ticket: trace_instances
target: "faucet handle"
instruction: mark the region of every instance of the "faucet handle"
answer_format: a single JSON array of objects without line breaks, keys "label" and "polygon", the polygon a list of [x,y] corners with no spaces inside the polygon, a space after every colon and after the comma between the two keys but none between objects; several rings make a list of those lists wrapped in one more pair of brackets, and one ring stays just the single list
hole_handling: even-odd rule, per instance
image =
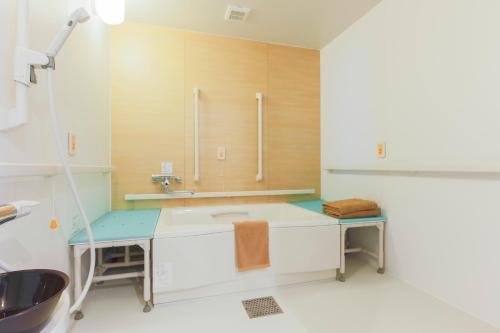
[{"label": "faucet handle", "polygon": [[174,180],[178,183],[182,183],[183,181],[181,177],[174,175],[173,174],[170,178]]},{"label": "faucet handle", "polygon": [[162,175],[152,175],[151,180],[153,183],[157,183],[163,180],[164,178],[164,176]]},{"label": "faucet handle", "polygon": [[172,174],[155,174],[157,175],[152,175],[152,181],[153,183],[162,182],[166,180],[173,180],[177,182],[178,183],[182,183],[182,178],[176,175]]}]

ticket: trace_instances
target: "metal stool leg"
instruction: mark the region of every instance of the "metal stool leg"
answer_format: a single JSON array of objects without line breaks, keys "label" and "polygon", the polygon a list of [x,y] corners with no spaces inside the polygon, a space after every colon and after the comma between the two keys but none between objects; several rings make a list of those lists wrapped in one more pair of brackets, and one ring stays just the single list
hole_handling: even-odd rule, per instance
[{"label": "metal stool leg", "polygon": [[144,288],[143,286],[144,292],[144,297],[145,305],[142,311],[146,313],[151,311],[151,288],[150,265],[150,240],[146,240],[144,243],[144,248],[143,246],[144,252]]},{"label": "metal stool leg", "polygon": [[[74,253],[74,276],[75,280],[74,293],[75,301],[79,297],[82,291],[81,274],[81,257],[83,253],[79,247],[74,245],[73,249]],[[74,315],[74,320],[79,320],[83,319],[84,316],[81,310],[81,308],[78,308]]]},{"label": "metal stool leg", "polygon": [[340,267],[337,271],[337,275],[336,279],[341,282],[345,282],[345,275],[344,277],[345,271],[345,255],[346,241],[346,237],[347,227],[341,224],[340,228],[341,232],[340,239],[341,246],[340,261]]},{"label": "metal stool leg", "polygon": [[379,243],[378,264],[378,268],[377,273],[382,274],[386,273],[385,272],[384,255],[385,250],[384,233],[384,223],[382,222],[377,225],[377,226],[379,233]]}]

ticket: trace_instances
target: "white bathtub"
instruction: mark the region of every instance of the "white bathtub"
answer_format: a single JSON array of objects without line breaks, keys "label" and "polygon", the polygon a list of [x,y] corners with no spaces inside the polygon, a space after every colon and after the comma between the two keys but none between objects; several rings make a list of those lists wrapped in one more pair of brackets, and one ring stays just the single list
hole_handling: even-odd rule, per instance
[{"label": "white bathtub", "polygon": [[[285,203],[278,204],[266,204],[163,209],[160,216],[153,241],[153,300],[155,304],[222,294],[232,292],[333,278],[340,263],[340,253],[339,226],[335,219]],[[270,226],[270,268],[240,273],[236,271],[233,226],[232,221],[267,220]]]}]

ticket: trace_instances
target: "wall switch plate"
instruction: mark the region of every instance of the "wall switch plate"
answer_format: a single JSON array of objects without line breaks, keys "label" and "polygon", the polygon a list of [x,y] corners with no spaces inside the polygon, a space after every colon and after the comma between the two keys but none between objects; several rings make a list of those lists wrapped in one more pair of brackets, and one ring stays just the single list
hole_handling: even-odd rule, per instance
[{"label": "wall switch plate", "polygon": [[173,163],[171,162],[162,162],[161,165],[161,173],[164,174],[173,174]]},{"label": "wall switch plate", "polygon": [[226,150],[225,146],[220,146],[218,147],[217,148],[217,160],[225,160],[226,158]]},{"label": "wall switch plate", "polygon": [[76,154],[77,150],[77,139],[76,134],[72,132],[68,132],[68,139],[67,152],[69,156],[73,156]]},{"label": "wall switch plate", "polygon": [[384,142],[382,143],[378,143],[377,146],[377,157],[381,159],[386,157],[386,143]]}]

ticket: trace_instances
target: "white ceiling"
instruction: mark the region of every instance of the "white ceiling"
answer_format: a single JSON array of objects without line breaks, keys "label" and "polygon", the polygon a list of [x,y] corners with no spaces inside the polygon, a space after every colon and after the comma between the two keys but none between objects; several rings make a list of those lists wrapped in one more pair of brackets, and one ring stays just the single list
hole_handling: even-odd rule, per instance
[{"label": "white ceiling", "polygon": [[[131,21],[222,35],[289,45],[318,49],[323,47],[382,0],[213,0],[126,0],[127,8],[127,21]],[[245,23],[224,21],[224,15],[228,4],[233,4],[251,7],[252,11]]]}]

